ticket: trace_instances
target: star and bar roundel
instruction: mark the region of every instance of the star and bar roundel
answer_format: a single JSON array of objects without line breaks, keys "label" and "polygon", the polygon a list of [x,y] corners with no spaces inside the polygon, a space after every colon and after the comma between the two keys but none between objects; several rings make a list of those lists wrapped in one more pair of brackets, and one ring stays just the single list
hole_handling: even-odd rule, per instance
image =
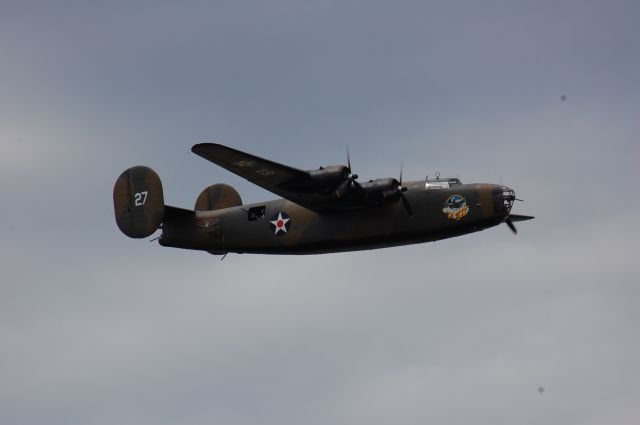
[{"label": "star and bar roundel", "polygon": [[287,213],[283,211],[280,211],[272,216],[270,222],[271,231],[272,230],[276,236],[281,236],[286,234],[290,229],[292,221]]}]

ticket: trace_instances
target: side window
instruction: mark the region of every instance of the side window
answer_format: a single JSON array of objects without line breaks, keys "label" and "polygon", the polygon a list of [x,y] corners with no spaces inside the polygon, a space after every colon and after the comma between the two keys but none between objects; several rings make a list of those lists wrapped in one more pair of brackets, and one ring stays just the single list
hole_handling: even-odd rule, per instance
[{"label": "side window", "polygon": [[256,206],[258,207],[253,207],[249,208],[248,213],[248,220],[250,221],[254,221],[260,219],[264,219],[265,217],[265,210],[266,210],[265,206]]},{"label": "side window", "polygon": [[426,182],[425,188],[429,190],[438,189],[448,189],[449,187],[449,182],[435,181],[437,182]]}]

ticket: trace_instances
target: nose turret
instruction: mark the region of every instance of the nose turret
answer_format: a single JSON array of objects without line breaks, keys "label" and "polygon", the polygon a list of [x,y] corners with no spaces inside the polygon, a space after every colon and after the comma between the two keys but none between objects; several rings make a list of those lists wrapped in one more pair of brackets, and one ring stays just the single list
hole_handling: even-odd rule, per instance
[{"label": "nose turret", "polygon": [[514,234],[517,234],[517,230],[513,222],[529,220],[535,218],[532,216],[513,214],[510,213],[512,207],[515,200],[521,200],[516,198],[514,190],[508,187],[499,185],[501,186],[495,186],[493,190],[493,205],[494,215],[507,225]]},{"label": "nose turret", "polygon": [[514,202],[516,198],[514,190],[506,186],[496,186],[493,190],[493,211],[495,215],[500,216],[505,218],[509,215]]}]

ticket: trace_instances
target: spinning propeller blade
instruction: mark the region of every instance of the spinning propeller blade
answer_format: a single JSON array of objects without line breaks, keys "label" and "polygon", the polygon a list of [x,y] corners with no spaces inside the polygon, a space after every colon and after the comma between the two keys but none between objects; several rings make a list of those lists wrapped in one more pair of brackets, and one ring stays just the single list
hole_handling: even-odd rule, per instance
[{"label": "spinning propeller blade", "polygon": [[352,173],[351,169],[350,154],[349,148],[347,146],[347,166],[349,174],[343,182],[339,185],[335,191],[335,195],[339,198],[347,194],[349,190],[356,189],[354,188],[359,188],[359,184],[355,181],[359,175]]},{"label": "spinning propeller blade", "polygon": [[404,194],[407,190],[407,187],[402,186],[403,174],[403,163],[401,163],[400,175],[399,176],[398,187],[397,189],[401,199],[404,207],[411,217],[413,217],[413,211],[411,207],[410,203]]},{"label": "spinning propeller blade", "polygon": [[504,221],[513,233],[515,235],[517,234],[517,230],[510,217],[508,216],[507,216]]},{"label": "spinning propeller blade", "polygon": [[413,217],[413,211],[408,200],[403,193],[400,194],[403,205],[411,217]]}]

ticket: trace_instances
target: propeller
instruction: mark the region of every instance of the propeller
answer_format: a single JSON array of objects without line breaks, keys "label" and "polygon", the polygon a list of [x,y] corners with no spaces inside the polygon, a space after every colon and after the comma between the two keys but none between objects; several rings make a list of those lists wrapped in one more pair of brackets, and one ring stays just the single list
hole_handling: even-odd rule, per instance
[{"label": "propeller", "polygon": [[346,178],[338,187],[335,191],[336,196],[339,198],[343,196],[350,190],[355,188],[360,185],[355,181],[358,177],[358,175],[352,173],[351,169],[350,154],[348,146],[347,148],[347,162],[348,174]]},{"label": "propeller", "polygon": [[401,167],[397,189],[404,207],[411,217],[413,217],[413,211],[410,204],[408,200],[404,194],[407,190],[407,187],[406,187],[402,185],[403,177],[403,163],[401,163]]},{"label": "propeller", "polygon": [[535,217],[531,216],[514,214],[510,214],[505,217],[504,221],[513,233],[515,235],[517,234],[517,230],[514,224],[514,222],[519,221],[524,221],[533,219]]},{"label": "propeller", "polygon": [[349,171],[348,180],[350,180],[351,183],[354,183],[355,180],[358,179],[358,175],[357,174],[353,174],[351,170],[352,170],[351,165],[350,158],[350,154],[348,146],[347,148],[347,161],[348,165],[347,166]]},{"label": "propeller", "polygon": [[509,216],[507,216],[504,221],[510,229],[514,235],[517,235],[517,229]]}]

